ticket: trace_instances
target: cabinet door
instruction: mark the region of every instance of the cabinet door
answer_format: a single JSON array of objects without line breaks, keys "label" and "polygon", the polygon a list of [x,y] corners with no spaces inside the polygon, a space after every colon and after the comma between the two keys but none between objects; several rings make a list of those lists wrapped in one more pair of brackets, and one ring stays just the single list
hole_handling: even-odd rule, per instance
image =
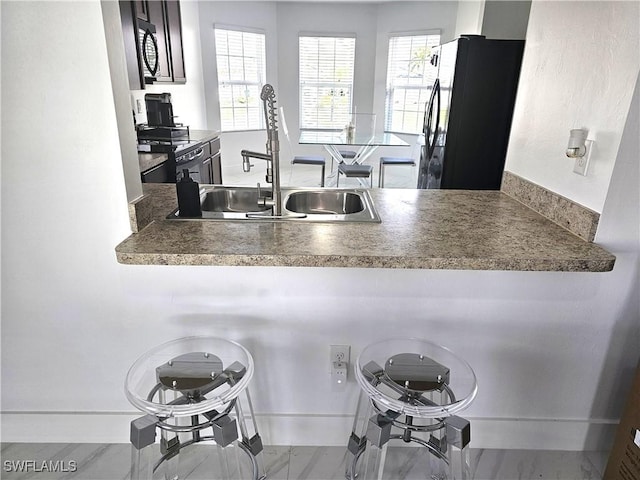
[{"label": "cabinet door", "polygon": [[222,177],[221,160],[221,156],[219,151],[218,153],[214,155],[210,158],[211,162],[211,179],[212,177],[211,184],[222,184]]},{"label": "cabinet door", "polygon": [[168,160],[140,174],[142,183],[176,183],[176,172],[175,163]]},{"label": "cabinet door", "polygon": [[156,37],[158,45],[158,71],[156,77],[158,82],[172,82],[170,67],[170,51],[168,41],[168,37],[164,12],[163,2],[159,1],[152,1],[147,3],[148,9],[149,22],[156,26]]},{"label": "cabinet door", "polygon": [[201,172],[202,183],[206,184],[210,184],[214,183],[213,181],[212,158],[210,157],[203,161]]},{"label": "cabinet door", "polygon": [[167,28],[169,40],[171,64],[171,69],[172,81],[175,83],[182,83],[186,82],[186,75],[184,63],[180,5],[178,0],[168,0],[164,2],[165,6]]},{"label": "cabinet door", "polygon": [[132,3],[129,1],[120,1],[119,4],[123,34],[124,41],[125,55],[130,90],[139,90],[144,88],[144,81],[142,75],[142,71],[139,60],[138,53],[137,26],[135,20]]},{"label": "cabinet door", "polygon": [[145,21],[149,22],[148,5],[149,2],[146,0],[136,0],[134,1],[136,13],[137,18],[141,19]]},{"label": "cabinet door", "polygon": [[209,142],[209,146],[211,157],[212,184],[223,184],[222,177],[221,159],[220,146],[220,138],[218,137]]}]

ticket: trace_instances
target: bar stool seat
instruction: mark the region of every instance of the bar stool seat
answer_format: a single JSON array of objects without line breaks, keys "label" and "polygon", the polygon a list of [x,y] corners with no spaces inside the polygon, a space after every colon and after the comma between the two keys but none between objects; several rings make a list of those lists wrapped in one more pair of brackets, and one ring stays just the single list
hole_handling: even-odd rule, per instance
[{"label": "bar stool seat", "polygon": [[347,160],[348,159],[353,159],[356,157],[357,153],[356,151],[350,150],[339,150],[339,152],[343,159]]},{"label": "bar stool seat", "polygon": [[[243,346],[225,339],[204,336],[182,338],[160,345],[143,354],[131,367],[125,380],[125,393],[129,401],[145,415],[131,421],[131,480],[153,479],[164,473],[163,478],[174,480],[182,478],[179,464],[180,454],[185,448],[202,441],[214,441],[218,456],[216,479],[244,478],[258,480],[266,477],[261,454],[262,442],[258,432],[247,387],[253,375],[254,367],[252,356]],[[158,431],[160,435],[159,448],[155,441]],[[246,458],[242,463],[239,457],[240,450]]]},{"label": "bar stool seat", "polygon": [[385,166],[397,166],[401,165],[414,166],[416,165],[416,161],[412,158],[408,157],[380,157],[379,170],[378,187],[383,189],[384,185],[384,180]]},{"label": "bar stool seat", "polygon": [[359,164],[350,164],[342,163],[338,165],[338,174],[337,179],[336,186],[339,186],[339,179],[341,174],[348,178],[369,178],[371,183],[371,188],[373,185],[373,180],[372,175],[373,167],[369,165]]},{"label": "bar stool seat", "polygon": [[420,459],[422,455],[406,454],[406,449],[388,447],[395,442],[405,445],[413,442],[428,451],[429,465],[420,465],[420,478],[457,479],[469,479],[471,473],[468,450],[470,439],[470,423],[456,414],[470,405],[477,393],[476,377],[468,363],[446,348],[422,339],[408,338],[395,338],[374,343],[364,348],[356,361],[355,376],[361,390],[352,431],[348,443],[346,477],[351,480],[371,480],[394,479],[397,472],[385,472],[385,462],[390,456],[404,454],[403,469],[407,473],[412,466],[407,458]]},{"label": "bar stool seat", "polygon": [[291,162],[293,164],[297,164],[312,165],[321,166],[321,181],[320,186],[324,188],[325,182],[325,175],[326,161],[324,157],[320,156],[294,156]]}]

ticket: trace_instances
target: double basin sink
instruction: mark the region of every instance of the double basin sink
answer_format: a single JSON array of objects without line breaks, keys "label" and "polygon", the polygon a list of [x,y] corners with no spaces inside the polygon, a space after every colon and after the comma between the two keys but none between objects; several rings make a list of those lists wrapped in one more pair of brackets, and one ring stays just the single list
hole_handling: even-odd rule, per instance
[{"label": "double basin sink", "polygon": [[[282,217],[273,217],[271,207],[259,206],[258,200],[259,196],[257,188],[245,186],[208,186],[201,189],[200,195],[202,215],[195,220],[287,221],[308,222],[373,222],[380,223],[380,219],[369,193],[366,189],[310,188],[282,188]],[[179,211],[175,210],[167,219],[188,220],[179,216]],[[271,190],[261,189],[260,195],[271,197]]]}]

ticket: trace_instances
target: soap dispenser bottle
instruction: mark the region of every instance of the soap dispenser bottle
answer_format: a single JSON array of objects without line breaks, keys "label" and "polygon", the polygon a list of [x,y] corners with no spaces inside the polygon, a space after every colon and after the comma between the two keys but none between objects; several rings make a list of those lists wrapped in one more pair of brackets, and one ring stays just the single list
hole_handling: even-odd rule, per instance
[{"label": "soap dispenser bottle", "polygon": [[183,174],[181,180],[176,185],[179,212],[178,213],[179,217],[193,218],[202,216],[199,189],[199,184],[190,178],[189,169],[183,169]]}]

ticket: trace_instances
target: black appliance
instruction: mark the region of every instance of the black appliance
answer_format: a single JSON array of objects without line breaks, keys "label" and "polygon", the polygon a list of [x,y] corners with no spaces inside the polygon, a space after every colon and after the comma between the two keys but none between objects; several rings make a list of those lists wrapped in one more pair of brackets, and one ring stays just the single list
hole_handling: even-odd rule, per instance
[{"label": "black appliance", "polygon": [[524,47],[524,40],[494,40],[479,36],[466,35],[437,47],[431,63],[438,66],[438,75],[425,111],[424,122],[425,145],[422,149],[418,177],[418,188],[464,189],[477,190],[499,190],[504,166]]},{"label": "black appliance", "polygon": [[155,82],[159,67],[159,58],[158,43],[156,35],[156,29],[155,25],[137,18],[138,28],[138,47],[140,50],[139,58],[141,59],[141,63],[145,84],[151,84]]},{"label": "black appliance", "polygon": [[210,168],[203,162],[207,159],[206,150],[206,144],[198,140],[192,140],[187,137],[162,139],[147,139],[138,137],[138,153],[164,153],[168,154],[168,160],[154,168],[141,174],[143,183],[175,183],[180,180],[184,169],[189,170],[192,179],[197,182],[205,184],[212,183],[210,173],[205,169]]},{"label": "black appliance", "polygon": [[151,127],[176,127],[171,100],[171,93],[149,94],[145,94],[145,103],[147,114],[147,125]]}]

